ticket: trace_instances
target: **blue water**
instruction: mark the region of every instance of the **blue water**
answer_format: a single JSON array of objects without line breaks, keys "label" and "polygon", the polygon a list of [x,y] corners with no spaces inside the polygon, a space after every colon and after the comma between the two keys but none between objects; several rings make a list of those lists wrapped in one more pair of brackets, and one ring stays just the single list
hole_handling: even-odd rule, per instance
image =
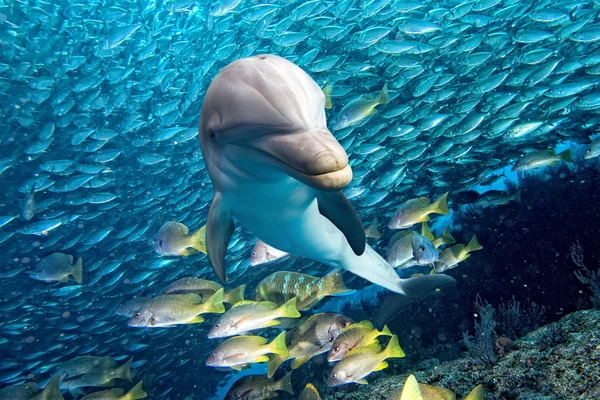
[{"label": "blue water", "polygon": [[[128,327],[128,316],[117,315],[119,306],[136,297],[158,297],[170,283],[188,276],[218,281],[205,253],[171,256],[155,251],[155,236],[166,221],[183,222],[192,234],[205,225],[214,191],[199,144],[198,123],[208,86],[223,68],[238,59],[263,54],[279,55],[300,67],[326,92],[331,89],[332,108],[325,110],[329,130],[346,151],[354,178],[343,190],[366,227],[377,217],[381,238],[367,241],[385,259],[393,232],[387,224],[404,201],[422,196],[434,200],[449,191],[449,215],[431,215],[430,228],[438,236],[448,224],[458,243],[467,243],[476,233],[483,249],[448,272],[459,284],[427,296],[417,305],[437,314],[457,350],[460,346],[458,320],[471,325],[472,303],[477,291],[506,297],[528,285],[528,298],[544,297],[532,288],[533,282],[521,283],[517,264],[532,262],[525,253],[506,262],[507,273],[491,267],[506,237],[531,239],[530,232],[547,215],[580,226],[567,232],[537,236],[548,253],[567,254],[568,246],[595,224],[579,213],[578,201],[596,205],[598,160],[582,158],[600,122],[598,5],[593,1],[552,4],[542,1],[480,0],[473,2],[392,0],[234,1],[144,0],[76,1],[0,0],[0,119],[4,128],[0,136],[0,293],[0,388],[35,380],[42,388],[67,360],[84,355],[111,356],[121,364],[133,355],[134,384],[142,380],[149,399],[222,399],[237,378],[267,371],[262,363],[240,372],[217,371],[204,363],[219,342],[205,336],[218,317],[211,314],[203,324],[158,328]],[[228,290],[246,283],[246,299],[254,299],[254,286],[271,273],[282,270],[323,277],[331,267],[297,256],[266,266],[249,266],[256,236],[237,221],[226,255]],[[350,296],[328,298],[303,316],[321,312],[353,312],[353,318],[372,319],[387,291],[345,271],[344,282],[358,292]],[[83,260],[83,283],[33,280],[30,275],[45,257],[58,251]],[[524,191],[524,204],[471,210],[453,203],[453,196],[468,191],[508,190],[516,186]],[[542,149],[560,153],[571,148],[574,162],[561,161],[531,172],[512,171],[523,156]],[[372,101],[387,83],[389,101],[356,112],[355,124],[335,130],[345,106],[358,99]],[[405,320],[425,326],[429,313],[398,319],[392,331],[401,335]],[[401,278],[430,273],[429,265],[398,271]],[[560,187],[566,188],[555,201],[562,216],[543,201]],[[485,172],[506,177],[483,187],[477,178]],[[301,368],[294,373],[294,388],[301,391],[308,379]],[[316,381],[323,398],[334,398],[335,391]],[[554,309],[576,310],[575,300],[565,300]],[[503,280],[491,289],[483,272]],[[276,328],[254,332],[273,338]],[[331,368],[325,361],[314,366],[324,371]],[[130,389],[133,384],[117,381],[116,386]],[[369,382],[389,372],[375,372]],[[285,363],[276,378],[291,368]],[[547,273],[549,288],[557,282]],[[62,389],[65,399],[75,398]]]}]

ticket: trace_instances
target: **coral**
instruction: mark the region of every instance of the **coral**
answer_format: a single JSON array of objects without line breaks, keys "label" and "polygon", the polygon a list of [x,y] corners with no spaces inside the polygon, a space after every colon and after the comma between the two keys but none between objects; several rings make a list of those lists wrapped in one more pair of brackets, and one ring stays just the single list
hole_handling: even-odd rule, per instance
[{"label": "coral", "polygon": [[[497,364],[492,366],[473,362],[471,358],[462,358],[419,370],[415,366],[411,366],[394,375],[389,373],[378,375],[374,374],[368,377],[369,385],[349,385],[321,391],[321,395],[324,400],[384,400],[390,393],[404,382],[409,374],[413,374],[419,382],[448,388],[456,394],[457,399],[461,399],[477,385],[482,383],[485,393],[485,399],[506,400],[600,399],[600,337],[597,333],[600,325],[600,310],[593,309],[575,312],[564,317],[554,325],[544,326],[513,342],[513,350],[499,357]],[[541,349],[540,344],[548,335],[558,330],[564,331],[563,341]]]},{"label": "coral", "polygon": [[500,303],[498,313],[498,324],[499,332],[505,336],[513,340],[523,336],[540,326],[546,309],[544,306],[540,306],[534,303],[529,303],[525,306],[521,306],[521,303],[513,296],[511,301]]},{"label": "coral", "polygon": [[579,280],[582,283],[588,286],[591,293],[590,300],[592,304],[595,308],[600,308],[600,269],[593,271],[587,268],[584,263],[583,248],[578,241],[570,247],[570,255],[573,262],[579,267],[580,271],[575,271],[575,275]]},{"label": "coral", "polygon": [[496,322],[494,319],[494,307],[486,301],[484,302],[479,295],[475,302],[475,307],[480,321],[475,321],[475,336],[473,337],[468,334],[468,332],[463,333],[463,341],[469,352],[476,362],[486,364],[495,364],[497,361],[495,341],[495,332]]},{"label": "coral", "polygon": [[568,338],[568,333],[562,325],[558,323],[553,323],[548,325],[540,336],[538,343],[541,349],[545,349],[557,346],[558,345],[567,342]]}]

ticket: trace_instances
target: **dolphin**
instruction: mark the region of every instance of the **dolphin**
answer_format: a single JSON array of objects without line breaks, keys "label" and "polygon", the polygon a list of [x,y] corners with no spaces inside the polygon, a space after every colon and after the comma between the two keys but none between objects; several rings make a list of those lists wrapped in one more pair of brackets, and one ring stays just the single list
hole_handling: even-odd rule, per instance
[{"label": "dolphin", "polygon": [[352,205],[341,191],[352,181],[352,171],[345,151],[326,127],[325,96],[314,80],[300,68],[286,59],[273,55],[260,55],[234,61],[218,73],[208,88],[202,107],[199,125],[200,144],[206,167],[215,190],[206,224],[206,249],[211,266],[222,281],[226,280],[225,255],[234,227],[233,216],[261,240],[282,251],[315,260],[334,268],[343,268],[369,281],[414,300],[437,288],[456,284],[452,277],[441,274],[401,279],[393,268],[366,243],[363,225]]}]

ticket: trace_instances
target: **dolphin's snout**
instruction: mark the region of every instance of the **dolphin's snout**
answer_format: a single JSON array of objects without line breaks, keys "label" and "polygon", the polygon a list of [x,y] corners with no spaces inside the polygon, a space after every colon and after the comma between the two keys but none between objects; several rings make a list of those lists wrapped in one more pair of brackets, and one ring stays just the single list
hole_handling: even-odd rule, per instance
[{"label": "dolphin's snout", "polygon": [[348,164],[348,160],[345,151],[342,155],[340,152],[336,152],[330,149],[328,149],[315,155],[314,159],[312,163],[311,168],[318,174],[338,171],[344,168]]}]

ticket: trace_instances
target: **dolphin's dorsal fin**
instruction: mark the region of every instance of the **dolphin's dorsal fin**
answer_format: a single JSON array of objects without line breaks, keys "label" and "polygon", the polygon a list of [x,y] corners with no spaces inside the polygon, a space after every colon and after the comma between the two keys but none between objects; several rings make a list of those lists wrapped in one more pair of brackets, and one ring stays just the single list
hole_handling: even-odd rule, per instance
[{"label": "dolphin's dorsal fin", "polygon": [[344,235],[355,254],[360,256],[364,253],[366,244],[366,237],[363,225],[358,215],[349,201],[341,191],[335,192],[317,192],[317,197],[319,212],[336,226]]},{"label": "dolphin's dorsal fin", "polygon": [[224,203],[220,192],[216,190],[209,210],[206,226],[206,248],[209,261],[215,272],[221,281],[226,282],[225,256],[230,239],[234,231],[235,226],[232,218],[230,210]]}]

